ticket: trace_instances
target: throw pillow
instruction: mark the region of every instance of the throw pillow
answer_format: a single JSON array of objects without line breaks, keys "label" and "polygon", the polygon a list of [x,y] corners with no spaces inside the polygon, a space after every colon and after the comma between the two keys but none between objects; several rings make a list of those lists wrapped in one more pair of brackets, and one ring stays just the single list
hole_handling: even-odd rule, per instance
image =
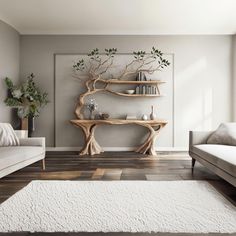
[{"label": "throw pillow", "polygon": [[14,131],[13,127],[8,123],[0,123],[0,146],[19,146],[19,140],[15,132]]},{"label": "throw pillow", "polygon": [[218,144],[227,145],[236,146],[236,123],[222,123],[212,135],[210,135],[207,141],[207,144]]}]

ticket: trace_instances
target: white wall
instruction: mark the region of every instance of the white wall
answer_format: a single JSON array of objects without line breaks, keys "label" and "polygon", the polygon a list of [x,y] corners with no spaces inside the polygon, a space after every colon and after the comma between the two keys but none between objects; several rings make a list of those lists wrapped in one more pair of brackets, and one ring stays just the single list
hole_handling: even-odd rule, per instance
[{"label": "white wall", "polygon": [[[51,102],[43,111],[36,123],[37,130],[35,135],[40,136],[46,136],[48,146],[54,145],[54,117],[53,113],[54,105],[53,97],[54,91],[54,83],[53,76],[54,72],[53,53],[86,53],[93,48],[117,47],[120,52],[131,52],[138,49],[148,50],[153,46],[159,47],[162,51],[174,54],[174,77],[175,81],[174,90],[174,109],[175,127],[174,136],[175,146],[182,147],[186,147],[188,142],[188,130],[193,129],[205,130],[216,128],[221,122],[232,120],[232,106],[231,102],[232,92],[232,68],[231,64],[232,50],[232,36],[34,36],[26,35],[21,37],[21,54],[20,73],[22,78],[33,72],[38,76],[38,81],[41,87],[48,92]],[[115,145],[110,138],[106,144],[108,146]],[[78,134],[78,143],[82,141],[82,136]],[[128,142],[124,138],[123,143],[118,144],[123,146]],[[123,132],[131,131],[128,129]],[[107,108],[112,109],[112,106]]]},{"label": "white wall", "polygon": [[5,105],[3,101],[4,101],[7,95],[7,90],[4,82],[4,78],[7,77],[11,78],[14,82],[17,82],[19,78],[19,54],[20,48],[19,50],[20,38],[19,34],[17,31],[7,24],[1,21],[0,22],[0,122],[12,122],[12,109],[11,109]]},{"label": "white wall", "polygon": [[192,40],[185,38],[182,47],[176,48],[175,53],[175,83],[176,81],[175,90],[175,125],[176,129],[175,136],[175,146],[185,146],[188,142],[188,130],[210,130],[214,129],[222,122],[232,120],[232,68],[231,64],[232,60],[232,39],[230,36],[220,37],[215,36],[207,38],[199,37],[196,41],[193,37]]}]

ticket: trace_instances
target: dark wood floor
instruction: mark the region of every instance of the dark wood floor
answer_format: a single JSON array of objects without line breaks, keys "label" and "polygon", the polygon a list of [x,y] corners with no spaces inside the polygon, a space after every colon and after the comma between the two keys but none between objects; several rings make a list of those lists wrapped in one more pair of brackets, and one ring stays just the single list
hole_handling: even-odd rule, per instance
[{"label": "dark wood floor", "polygon": [[235,188],[209,171],[204,167],[197,163],[196,164],[193,175],[191,169],[191,160],[187,154],[188,153],[159,153],[158,158],[148,158],[143,155],[131,152],[107,152],[95,157],[80,157],[75,153],[48,153],[46,157],[46,170],[43,171],[39,162],[25,168],[0,179],[0,203],[5,200],[28,184],[31,180],[146,180],[157,181],[166,180],[170,181],[175,180],[207,180],[220,192],[236,205],[236,188]]}]

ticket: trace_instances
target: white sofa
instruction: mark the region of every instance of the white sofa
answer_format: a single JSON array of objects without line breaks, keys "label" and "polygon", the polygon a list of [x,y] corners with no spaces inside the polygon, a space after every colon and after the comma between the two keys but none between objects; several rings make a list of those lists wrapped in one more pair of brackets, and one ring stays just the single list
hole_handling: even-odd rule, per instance
[{"label": "white sofa", "polygon": [[209,136],[214,132],[212,131],[190,131],[189,144],[189,154],[192,158],[192,168],[194,168],[195,161],[199,162],[205,166],[213,172],[227,181],[236,187],[236,146],[223,145],[219,144],[207,144],[207,140]]},{"label": "white sofa", "polygon": [[38,161],[42,160],[42,166],[44,170],[45,168],[45,138],[20,138],[20,146],[16,146],[0,147],[0,178],[1,178],[9,174],[27,166]]}]

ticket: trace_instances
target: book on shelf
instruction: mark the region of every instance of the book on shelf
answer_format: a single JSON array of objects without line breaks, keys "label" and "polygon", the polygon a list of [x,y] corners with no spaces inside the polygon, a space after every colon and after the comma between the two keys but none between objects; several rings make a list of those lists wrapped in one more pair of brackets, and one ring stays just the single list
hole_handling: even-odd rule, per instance
[{"label": "book on shelf", "polygon": [[138,85],[140,86],[136,86],[135,90],[135,94],[142,94],[153,95],[157,94],[157,88],[156,86],[144,85]]},{"label": "book on shelf", "polygon": [[136,77],[136,81],[147,81],[146,75],[141,71],[139,72],[138,73]]},{"label": "book on shelf", "polygon": [[126,115],[126,120],[136,120],[137,119],[136,115]]}]

